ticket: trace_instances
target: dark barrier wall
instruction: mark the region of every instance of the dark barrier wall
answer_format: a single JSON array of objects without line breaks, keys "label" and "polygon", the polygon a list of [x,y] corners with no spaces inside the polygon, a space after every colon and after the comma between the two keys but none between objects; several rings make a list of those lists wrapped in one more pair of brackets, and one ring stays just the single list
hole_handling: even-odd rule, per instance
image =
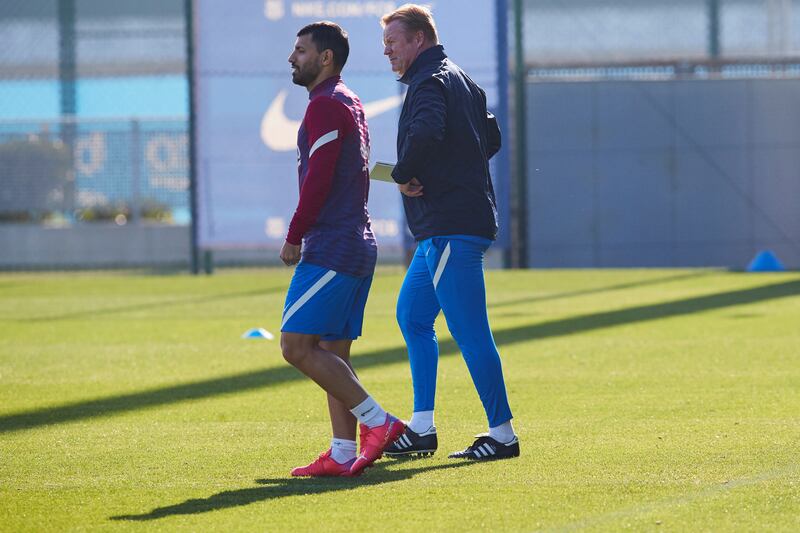
[{"label": "dark barrier wall", "polygon": [[722,266],[743,269],[759,250],[771,248],[788,268],[800,268],[800,80],[763,80],[675,81],[654,82],[626,81],[531,83],[528,87],[528,245],[530,267],[603,267]]}]

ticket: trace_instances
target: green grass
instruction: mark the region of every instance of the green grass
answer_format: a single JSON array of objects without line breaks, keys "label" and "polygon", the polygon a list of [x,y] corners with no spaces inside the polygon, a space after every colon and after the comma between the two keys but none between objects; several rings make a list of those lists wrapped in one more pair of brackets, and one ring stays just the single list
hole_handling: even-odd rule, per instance
[{"label": "green grass", "polygon": [[[125,530],[326,531],[550,531],[589,530],[740,531],[800,529],[800,274],[736,274],[709,270],[495,271],[487,274],[490,317],[502,357],[523,456],[512,461],[472,464],[448,461],[446,453],[463,447],[486,426],[483,412],[463,362],[441,320],[438,327],[442,344],[437,404],[440,450],[434,458],[414,461],[381,460],[360,479],[290,480],[288,471],[326,449],[330,437],[323,392],[283,362],[277,341],[239,339],[241,332],[259,325],[276,333],[290,270],[223,271],[212,277],[105,274],[0,274],[0,531]],[[403,273],[384,269],[375,277],[363,337],[354,345],[354,364],[367,388],[385,407],[401,416],[410,416],[411,384],[402,339],[394,321],[394,304]]]}]

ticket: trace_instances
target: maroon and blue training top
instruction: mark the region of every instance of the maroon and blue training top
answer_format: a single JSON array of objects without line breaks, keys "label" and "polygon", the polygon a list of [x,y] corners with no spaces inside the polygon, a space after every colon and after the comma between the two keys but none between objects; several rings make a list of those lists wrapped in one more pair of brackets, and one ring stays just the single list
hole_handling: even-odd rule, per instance
[{"label": "maroon and blue training top", "polygon": [[358,97],[348,89],[339,76],[334,76],[322,82],[309,93],[310,101],[298,133],[298,164],[300,195],[298,206],[289,226],[287,242],[297,245],[303,242],[302,260],[347,275],[362,277],[373,274],[377,256],[377,246],[371,227],[367,205],[369,189],[369,133],[362,105]]}]

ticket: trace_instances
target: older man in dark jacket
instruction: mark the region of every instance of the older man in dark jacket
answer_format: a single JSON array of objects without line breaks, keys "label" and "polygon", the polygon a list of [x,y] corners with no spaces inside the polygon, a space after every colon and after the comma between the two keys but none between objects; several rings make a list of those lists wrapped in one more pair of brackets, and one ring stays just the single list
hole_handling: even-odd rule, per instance
[{"label": "older man in dark jacket", "polygon": [[435,24],[428,8],[407,3],[383,17],[385,54],[408,89],[400,117],[397,143],[398,159],[392,175],[402,193],[407,221],[418,245],[402,286],[397,304],[397,318],[408,347],[414,393],[414,412],[406,431],[384,454],[391,456],[434,453],[439,443],[433,420],[438,353],[434,322],[440,311],[444,312],[448,326],[463,355],[487,415],[489,432],[481,435],[466,449],[453,453],[449,457],[482,460],[519,456],[519,442],[513,430],[500,359],[488,322],[483,271],[483,256],[497,234],[497,214],[495,197],[489,171],[489,159],[500,149],[500,134],[495,117],[488,113],[485,92],[447,57],[438,40]]}]

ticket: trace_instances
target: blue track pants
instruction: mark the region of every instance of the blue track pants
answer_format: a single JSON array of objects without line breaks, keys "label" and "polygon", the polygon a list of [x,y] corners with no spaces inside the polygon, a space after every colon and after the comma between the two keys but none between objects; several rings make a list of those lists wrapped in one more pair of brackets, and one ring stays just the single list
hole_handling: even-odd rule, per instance
[{"label": "blue track pants", "polygon": [[473,236],[452,235],[432,238],[420,242],[407,272],[398,298],[397,319],[408,348],[414,395],[414,411],[426,411],[434,409],[439,350],[433,324],[440,311],[444,312],[448,327],[461,351],[486,413],[490,427],[495,427],[511,419],[512,415],[508,403],[500,358],[488,322],[482,257],[493,241]]}]

